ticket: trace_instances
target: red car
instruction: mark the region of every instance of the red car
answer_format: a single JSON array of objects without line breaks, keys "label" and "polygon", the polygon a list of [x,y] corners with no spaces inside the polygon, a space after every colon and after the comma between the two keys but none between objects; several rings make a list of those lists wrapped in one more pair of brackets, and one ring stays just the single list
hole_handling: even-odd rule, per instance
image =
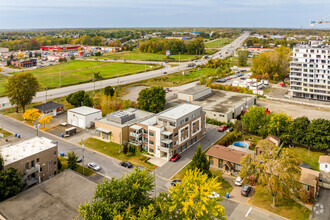
[{"label": "red car", "polygon": [[181,155],[178,153],[177,153],[173,155],[170,160],[174,162],[181,158]]},{"label": "red car", "polygon": [[226,130],[227,129],[227,125],[221,125],[218,129],[219,132],[222,132]]}]

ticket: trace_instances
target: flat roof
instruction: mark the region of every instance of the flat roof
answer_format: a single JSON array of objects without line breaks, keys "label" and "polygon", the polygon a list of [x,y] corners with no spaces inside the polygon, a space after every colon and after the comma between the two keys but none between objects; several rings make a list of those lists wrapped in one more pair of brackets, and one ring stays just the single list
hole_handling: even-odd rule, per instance
[{"label": "flat roof", "polygon": [[179,92],[180,93],[184,94],[193,95],[200,92],[207,90],[211,90],[210,89],[209,87],[198,85],[200,86],[195,86],[184,90]]},{"label": "flat roof", "polygon": [[83,115],[87,115],[96,113],[101,112],[101,110],[85,106],[80,106],[82,107],[72,108],[74,109],[69,109],[68,111]]},{"label": "flat roof", "polygon": [[135,118],[126,122],[122,124],[112,121],[109,120],[105,117],[101,119],[98,120],[99,122],[111,125],[122,128],[127,126],[131,126],[131,125],[136,123],[137,122],[153,115],[155,114],[153,113],[137,109],[132,108],[128,108],[128,109],[123,110],[128,113],[133,113],[135,114]]},{"label": "flat roof", "polygon": [[79,205],[87,202],[92,199],[97,184],[72,170],[66,170],[52,178],[27,190],[20,193],[19,194],[0,203],[0,220],[2,215],[5,219],[12,220],[24,220],[47,219],[76,219],[79,213],[78,212]]},{"label": "flat roof", "polygon": [[201,106],[190,104],[185,103],[171,108],[163,112],[162,112],[157,116],[162,117],[163,117],[176,120],[200,108],[201,108]]},{"label": "flat roof", "polygon": [[35,137],[28,140],[20,142],[14,145],[5,145],[0,147],[0,152],[4,160],[4,166],[6,166],[12,163],[20,160],[27,157],[49,149],[54,147],[58,145],[57,144],[51,140],[47,138],[43,137]]},{"label": "flat roof", "polygon": [[223,113],[227,113],[228,111],[232,111],[235,107],[243,105],[246,101],[256,97],[258,96],[247,94],[239,93],[226,91],[218,90],[212,90],[212,94],[206,97],[199,100],[191,101],[179,100],[179,102],[187,103],[191,103],[202,107],[204,109],[203,110]]}]

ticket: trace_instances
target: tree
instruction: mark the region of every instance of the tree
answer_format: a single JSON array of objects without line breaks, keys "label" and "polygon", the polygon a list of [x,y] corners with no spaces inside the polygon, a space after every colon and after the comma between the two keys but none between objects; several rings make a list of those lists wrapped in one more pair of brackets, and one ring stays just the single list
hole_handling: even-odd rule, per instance
[{"label": "tree", "polygon": [[77,161],[78,157],[75,153],[74,151],[70,151],[72,152],[68,152],[68,160],[67,158],[68,164],[68,168],[73,169],[71,170],[76,170],[78,167]]},{"label": "tree", "polygon": [[238,65],[241,66],[245,66],[247,65],[248,55],[249,57],[249,52],[246,50],[240,50],[236,53],[238,54]]},{"label": "tree", "polygon": [[54,118],[50,115],[49,115],[42,117],[39,121],[39,123],[44,124],[44,128],[46,123],[50,123],[50,121]]},{"label": "tree", "polygon": [[280,152],[280,147],[276,146],[265,140],[261,140],[258,145],[261,153],[254,157],[250,155],[245,156],[241,161],[241,166],[240,177],[245,178],[245,181],[249,181],[250,177],[254,177],[258,176],[258,182],[265,186],[266,191],[272,196],[273,200],[273,207],[276,207],[276,202],[279,197],[289,197],[293,195],[294,191],[300,187],[299,181],[300,175],[300,169],[299,165],[300,161],[294,153],[293,151],[287,148],[283,148]]},{"label": "tree", "polygon": [[204,174],[206,174],[210,177],[212,174],[209,168],[210,168],[210,163],[207,159],[205,152],[204,153],[201,149],[201,145],[199,143],[197,150],[194,155],[190,164],[189,165],[189,169],[193,170],[197,169]]},{"label": "tree", "polygon": [[185,176],[182,181],[182,184],[179,184],[174,187],[170,188],[170,192],[167,196],[159,197],[164,201],[159,201],[160,205],[163,219],[225,219],[224,214],[224,209],[219,202],[220,198],[210,198],[209,196],[214,192],[219,192],[221,189],[221,183],[215,178],[209,178],[207,174],[203,174],[200,170],[194,169],[196,170],[188,170]]},{"label": "tree", "polygon": [[0,201],[2,201],[8,198],[17,194],[21,191],[22,185],[22,178],[20,174],[16,168],[9,167],[7,170],[4,170],[0,171]]},{"label": "tree", "polygon": [[271,134],[277,136],[283,141],[286,143],[291,143],[292,136],[291,135],[291,127],[293,123],[293,121],[292,117],[289,116],[284,113],[275,113],[277,114],[272,114],[271,113],[269,122],[267,126],[268,132],[268,134]]},{"label": "tree", "polygon": [[244,124],[244,129],[248,131],[249,133],[256,134],[260,135],[265,136],[268,134],[267,131],[267,126],[269,119],[269,114],[268,116],[265,112],[265,109],[262,107],[255,106],[251,106],[250,108],[249,106],[249,111],[243,115],[242,120],[243,126]]},{"label": "tree", "polygon": [[301,117],[294,119],[291,129],[291,135],[293,139],[296,143],[305,144],[307,144],[307,138],[306,140],[308,128],[310,124],[310,120],[306,117],[304,116],[302,117]]},{"label": "tree", "polygon": [[159,87],[155,86],[156,87],[146,88],[140,91],[138,99],[138,105],[140,109],[151,112],[156,113],[157,113],[164,110],[166,102],[166,93],[163,87]]},{"label": "tree", "polygon": [[70,58],[71,60],[75,60],[75,56],[73,54]]},{"label": "tree", "polygon": [[306,136],[306,140],[309,146],[311,146],[316,149],[323,150],[325,150],[330,149],[330,120],[320,119],[315,119],[310,123],[307,129]]},{"label": "tree", "polygon": [[16,106],[16,110],[18,113],[18,107],[22,107],[23,108],[23,112],[25,112],[25,107],[26,105],[31,103],[33,98],[36,94],[37,91],[39,90],[40,86],[36,78],[30,73],[20,72],[22,73],[17,73],[11,77],[8,78],[8,82],[5,86],[5,93],[9,99],[9,100],[11,104]]},{"label": "tree", "polygon": [[118,110],[122,109],[122,100],[119,98],[118,98],[116,94],[112,96],[102,95],[101,97],[101,101],[100,105],[102,110],[103,115],[106,115],[112,112],[118,111]]},{"label": "tree", "polygon": [[11,60],[7,60],[7,66],[10,66],[11,64]]},{"label": "tree", "polygon": [[105,179],[103,183],[97,185],[93,199],[88,203],[80,205],[78,214],[87,220],[92,219],[114,219],[115,217],[122,216],[128,213],[131,215],[138,215],[139,209],[147,208],[153,201],[149,196],[150,192],[154,189],[154,177],[145,170],[134,169],[133,171],[118,179],[112,178],[109,180]]},{"label": "tree", "polygon": [[111,96],[112,98],[113,94],[114,96],[115,90],[112,86],[108,86],[104,88],[104,94],[107,96]]},{"label": "tree", "polygon": [[69,94],[66,98],[66,99],[70,104],[76,106],[74,107],[87,106],[91,107],[93,106],[93,102],[92,100],[86,92],[82,90],[81,90],[74,93]]},{"label": "tree", "polygon": [[0,171],[2,171],[4,167],[4,161],[2,156],[0,152]]},{"label": "tree", "polygon": [[37,109],[29,109],[25,111],[22,116],[25,120],[34,122],[35,121],[41,116],[41,112]]}]

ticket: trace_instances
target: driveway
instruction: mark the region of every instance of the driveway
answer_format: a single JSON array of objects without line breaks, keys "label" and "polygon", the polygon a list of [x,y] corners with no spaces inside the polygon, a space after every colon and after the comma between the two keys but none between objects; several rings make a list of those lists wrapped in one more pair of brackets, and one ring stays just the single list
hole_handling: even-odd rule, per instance
[{"label": "driveway", "polygon": [[329,220],[330,218],[330,190],[325,188],[320,188],[320,195],[317,202],[314,205],[311,214],[311,219],[316,220]]},{"label": "driveway", "polygon": [[212,145],[226,133],[222,132],[218,132],[217,130],[218,126],[211,125],[207,124],[206,127],[206,136],[181,154],[182,155],[181,159],[175,162],[170,161],[161,167],[159,167],[155,170],[156,174],[157,175],[163,177],[167,179],[171,179],[171,178],[188,164],[191,162],[193,156],[196,151],[199,144],[201,144],[202,150],[204,151],[210,147]]},{"label": "driveway", "polygon": [[226,181],[230,183],[233,188],[234,189],[230,192],[230,196],[229,199],[232,200],[236,201],[241,203],[248,204],[248,198],[252,196],[253,188],[252,189],[248,197],[245,197],[241,195],[242,186],[237,186],[234,184],[236,177],[225,174],[222,175],[222,176]]}]

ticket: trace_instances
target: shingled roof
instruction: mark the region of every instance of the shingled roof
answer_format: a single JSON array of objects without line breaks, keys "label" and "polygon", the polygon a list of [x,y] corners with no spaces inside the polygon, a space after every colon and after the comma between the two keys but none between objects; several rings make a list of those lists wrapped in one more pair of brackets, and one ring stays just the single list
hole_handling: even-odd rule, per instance
[{"label": "shingled roof", "polygon": [[49,111],[63,106],[62,104],[56,103],[51,101],[46,103],[36,106],[33,107],[41,111]]},{"label": "shingled roof", "polygon": [[214,157],[227,161],[232,162],[237,164],[241,164],[240,163],[241,158],[247,155],[248,155],[248,153],[241,151],[233,149],[220,145],[215,145],[210,148],[206,154],[206,155]]}]

